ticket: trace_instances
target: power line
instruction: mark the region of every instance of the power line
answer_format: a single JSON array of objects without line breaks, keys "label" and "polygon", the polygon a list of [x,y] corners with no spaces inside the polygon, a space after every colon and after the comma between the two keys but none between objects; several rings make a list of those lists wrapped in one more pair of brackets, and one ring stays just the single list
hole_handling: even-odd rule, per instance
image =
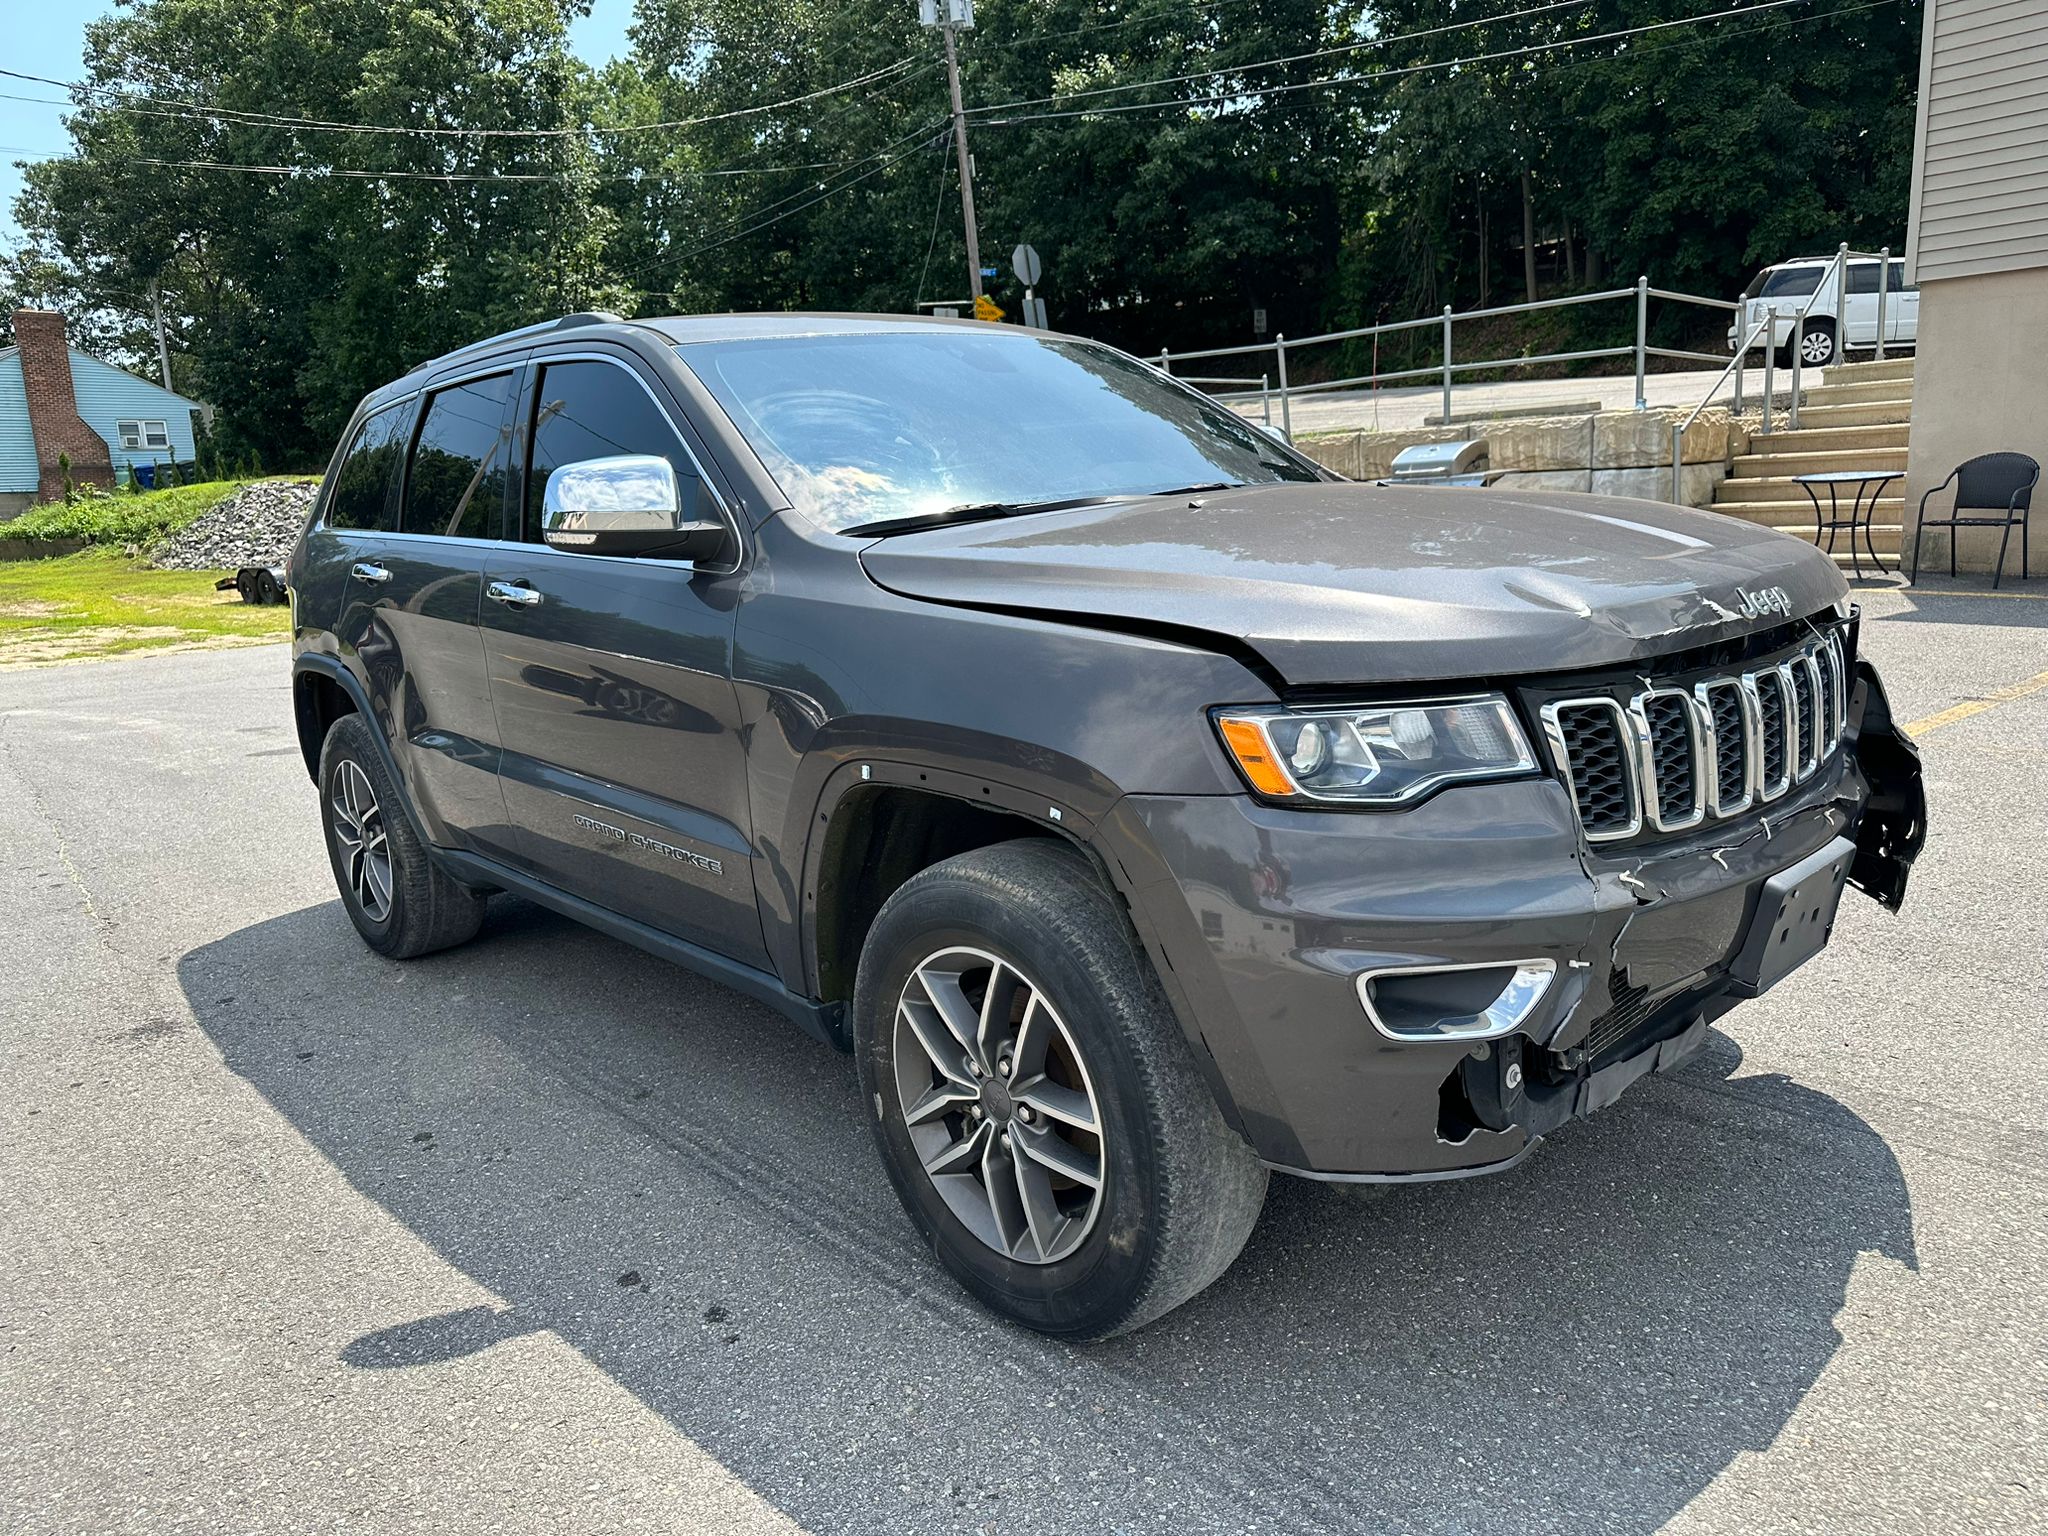
[{"label": "power line", "polygon": [[[928,277],[931,262],[935,247],[948,179],[948,165],[946,159],[942,154],[939,175],[927,252],[914,295],[913,312],[921,308],[923,287]],[[950,149],[951,128],[949,124],[947,149]]]},{"label": "power line", "polygon": [[1243,73],[1382,48],[1504,22],[1521,20],[1558,10],[1583,8],[1593,0],[1547,0],[1540,4],[1513,11],[1400,34],[1365,39],[1321,49],[1250,63],[1221,65],[1191,73],[989,105],[973,109],[976,114],[999,112],[1014,108],[1094,97]]},{"label": "power line", "polygon": [[209,120],[231,125],[285,128],[300,131],[339,132],[437,138],[564,138],[591,135],[621,135],[681,129],[758,115],[881,83],[927,61],[911,56],[857,77],[782,100],[693,117],[643,124],[602,127],[593,124],[558,128],[498,128],[422,127],[346,122],[232,108],[175,98],[166,98],[0,68],[0,76],[81,92],[90,96],[115,98],[105,109],[140,115]]},{"label": "power line", "polygon": [[[914,146],[893,156],[860,175],[838,186],[824,190],[800,204],[761,222],[718,239],[658,259],[646,266],[665,265],[699,255],[755,233],[872,178],[896,163],[917,152],[918,148],[934,145],[941,141],[935,138],[924,146]],[[638,290],[643,296],[673,298],[677,296],[672,290]]]},{"label": "power line", "polygon": [[[979,119],[983,127],[1016,126],[1033,122],[1140,111],[1181,109],[1246,102],[1321,87],[1376,83],[1473,65],[1497,62],[1626,38],[1802,4],[1812,0],[1762,0],[1758,3],[1690,17],[1672,19],[1623,29],[1415,65],[1356,74],[1328,76],[1271,86],[1235,88],[1206,95],[1162,101],[1103,105],[1012,117]],[[1132,82],[1131,90],[1149,84],[1179,83],[1174,81]]]}]

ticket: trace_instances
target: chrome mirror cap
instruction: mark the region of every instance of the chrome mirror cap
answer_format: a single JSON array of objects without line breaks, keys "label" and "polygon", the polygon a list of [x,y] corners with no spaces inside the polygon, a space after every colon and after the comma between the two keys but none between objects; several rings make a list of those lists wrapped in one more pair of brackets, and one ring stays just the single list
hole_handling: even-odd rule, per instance
[{"label": "chrome mirror cap", "polygon": [[684,521],[684,487],[670,461],[658,455],[621,455],[562,464],[549,473],[542,497],[541,532],[549,547],[594,555],[641,556],[696,560],[712,557],[725,542],[726,528],[721,521]]}]

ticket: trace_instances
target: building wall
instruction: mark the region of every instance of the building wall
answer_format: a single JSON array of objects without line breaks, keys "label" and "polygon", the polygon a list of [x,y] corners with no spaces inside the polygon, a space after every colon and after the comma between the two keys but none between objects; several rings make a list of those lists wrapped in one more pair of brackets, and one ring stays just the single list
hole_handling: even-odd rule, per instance
[{"label": "building wall", "polygon": [[38,487],[39,472],[20,360],[17,349],[0,350],[0,496],[24,494],[32,497]]},{"label": "building wall", "polygon": [[2041,0],[1929,0],[1924,16],[1919,105],[1908,239],[1909,279],[1918,283],[2048,265],[2048,5]]},{"label": "building wall", "polygon": [[[2048,264],[2020,270],[1923,282],[1905,510],[1908,540],[1917,522],[1919,499],[1965,459],[1989,451],[2020,451],[2048,466]],[[1959,529],[1958,558],[1961,569],[1988,573],[1997,554],[1998,531]],[[2048,575],[2048,484],[2034,494],[2032,569]],[[1945,570],[1948,530],[1933,530],[1926,540],[1924,560]],[[2014,532],[2007,574],[2019,571],[2019,538]],[[1947,493],[1928,509],[1935,516],[1946,515]]]},{"label": "building wall", "polygon": [[[106,441],[113,464],[122,470],[136,464],[188,462],[195,458],[193,403],[136,376],[73,349],[71,356],[74,388],[79,415]],[[131,451],[122,449],[117,423],[124,419],[164,420],[172,443],[169,449]]]}]

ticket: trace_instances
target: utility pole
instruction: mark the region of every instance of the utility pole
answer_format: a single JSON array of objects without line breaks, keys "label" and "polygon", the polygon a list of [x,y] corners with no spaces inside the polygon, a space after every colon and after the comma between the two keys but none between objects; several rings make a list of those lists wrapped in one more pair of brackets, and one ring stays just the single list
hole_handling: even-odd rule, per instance
[{"label": "utility pole", "polygon": [[923,25],[942,29],[951,103],[954,141],[959,167],[970,294],[978,301],[984,293],[978,238],[978,229],[972,185],[972,158],[969,151],[956,44],[956,30],[974,26],[972,0],[921,0],[920,18]]},{"label": "utility pole", "polygon": [[160,287],[154,280],[151,285],[151,295],[156,339],[162,384],[166,392],[172,389],[170,365],[161,304]]}]

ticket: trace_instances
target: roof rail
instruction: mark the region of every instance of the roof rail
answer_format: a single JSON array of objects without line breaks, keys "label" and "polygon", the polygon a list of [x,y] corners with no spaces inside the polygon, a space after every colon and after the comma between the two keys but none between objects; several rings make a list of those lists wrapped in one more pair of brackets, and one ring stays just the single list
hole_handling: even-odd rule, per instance
[{"label": "roof rail", "polygon": [[466,356],[471,352],[523,337],[535,336],[541,333],[604,324],[620,324],[627,323],[617,314],[603,311],[574,312],[551,320],[538,322],[519,327],[468,343],[416,365],[414,371],[442,366]]}]

